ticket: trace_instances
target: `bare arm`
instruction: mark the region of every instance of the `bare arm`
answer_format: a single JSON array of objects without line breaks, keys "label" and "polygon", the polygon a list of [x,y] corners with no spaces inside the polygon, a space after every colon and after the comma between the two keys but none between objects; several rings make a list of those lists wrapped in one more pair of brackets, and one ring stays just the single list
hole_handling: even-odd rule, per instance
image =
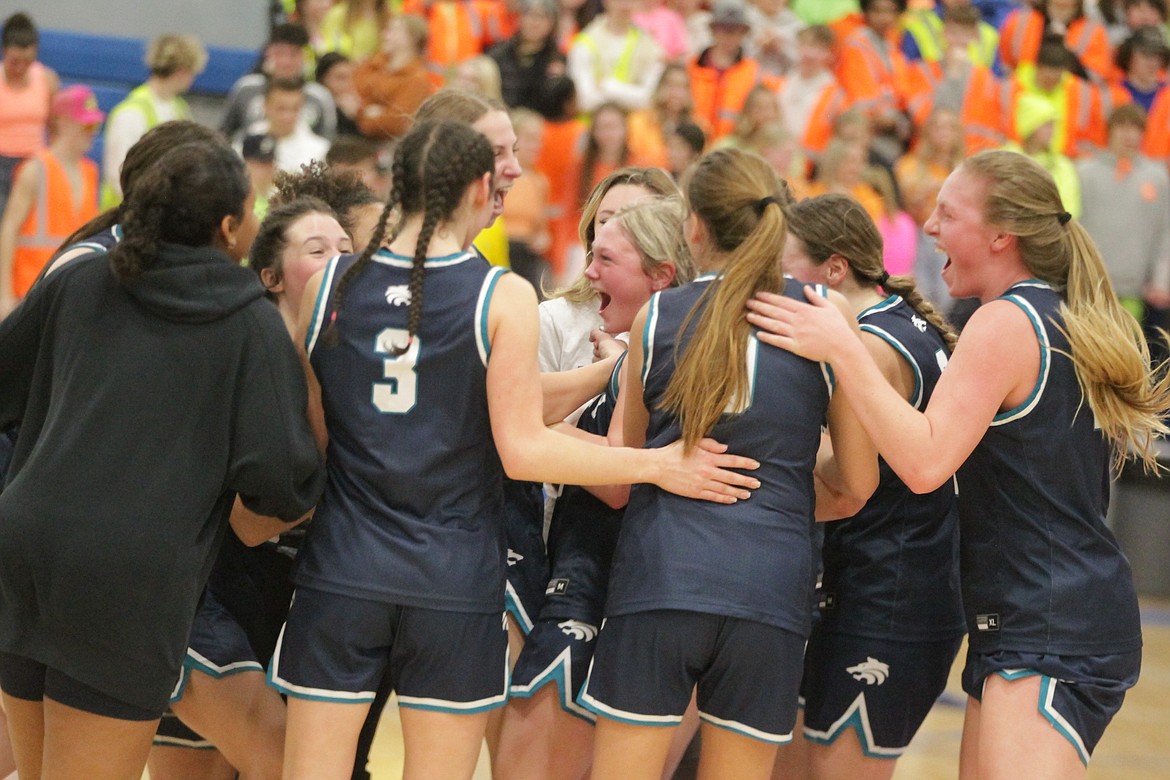
[{"label": "bare arm", "polygon": [[278,518],[261,515],[254,512],[246,507],[238,496],[233,506],[229,521],[233,530],[243,543],[248,546],[256,546],[298,525],[311,517],[313,512],[309,511],[293,523],[286,522]]},{"label": "bare arm", "polygon": [[936,489],[959,468],[976,446],[999,411],[1022,403],[1034,386],[1039,371],[1039,348],[1030,322],[1019,308],[1008,301],[990,301],[973,315],[924,412],[918,412],[889,384],[861,341],[845,337],[849,330],[847,318],[811,289],[805,289],[812,305],[765,293],[750,302],[749,321],[763,330],[759,339],[812,359],[829,360],[847,399],[886,461],[912,490],[921,494]]},{"label": "bare arm", "polygon": [[13,279],[14,255],[19,232],[21,227],[34,207],[37,192],[41,179],[41,166],[33,161],[21,165],[11,190],[0,224],[0,317],[4,316],[15,307],[17,300],[12,285]]},{"label": "bare arm", "polygon": [[536,358],[538,329],[535,293],[528,284],[507,274],[499,279],[489,310],[488,323],[491,351],[487,369],[488,406],[497,447],[507,474],[515,479],[586,485],[623,483],[655,483],[664,489],[685,496],[729,503],[750,495],[745,488],[754,488],[759,481],[727,469],[753,469],[759,465],[750,459],[712,453],[700,448],[685,455],[680,443],[656,450],[639,450],[628,448],[599,448],[547,429],[537,411],[541,404]]},{"label": "bare arm", "polygon": [[540,381],[542,390],[544,422],[549,425],[563,420],[582,405],[603,391],[617,362],[617,356],[612,356],[587,366],[560,372],[540,373]]}]

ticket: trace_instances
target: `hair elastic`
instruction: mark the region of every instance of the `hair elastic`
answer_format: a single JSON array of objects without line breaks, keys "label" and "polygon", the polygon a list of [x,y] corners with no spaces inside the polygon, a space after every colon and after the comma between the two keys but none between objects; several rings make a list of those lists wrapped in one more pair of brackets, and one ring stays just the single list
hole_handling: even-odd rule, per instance
[{"label": "hair elastic", "polygon": [[890,279],[890,275],[887,271],[883,270],[880,274],[876,280],[876,284],[884,287]]},{"label": "hair elastic", "polygon": [[775,204],[779,205],[780,201],[773,195],[768,195],[758,200],[755,205],[757,215],[762,215],[769,204]]},{"label": "hair elastic", "polygon": [[1061,226],[1067,225],[1072,218],[1072,216],[1069,212],[1065,211],[1060,211],[1056,216],[1057,219]]}]

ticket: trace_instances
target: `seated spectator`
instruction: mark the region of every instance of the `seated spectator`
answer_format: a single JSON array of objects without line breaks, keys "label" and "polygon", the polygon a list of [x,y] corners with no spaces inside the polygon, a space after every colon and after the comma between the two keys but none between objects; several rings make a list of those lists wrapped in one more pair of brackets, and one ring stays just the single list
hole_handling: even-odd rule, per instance
[{"label": "seated spectator", "polygon": [[749,91],[737,116],[731,131],[716,143],[720,148],[725,146],[754,151],[757,147],[757,134],[765,127],[774,123],[782,123],[777,94],[764,85],[757,85]]},{"label": "seated spectator", "polygon": [[[228,139],[233,138],[250,125],[263,118],[265,97],[268,81],[272,79],[285,80],[304,79],[306,66],[304,48],[308,43],[308,36],[302,25],[282,24],[274,28],[265,46],[260,72],[246,75],[235,82],[227,98],[224,116],[220,124],[220,130]],[[330,92],[322,85],[311,82],[303,86],[304,122],[318,135],[330,140],[336,133],[336,112]]]},{"label": "seated spectator", "polygon": [[114,207],[121,201],[120,168],[128,150],[151,128],[166,121],[191,118],[190,108],[181,96],[189,90],[195,79],[205,66],[208,56],[201,42],[193,36],[165,34],[155,38],[148,47],[145,62],[151,74],[146,82],[135,89],[111,110],[104,132],[103,162],[103,179],[101,205],[103,210]]},{"label": "seated spectator", "polygon": [[446,86],[464,90],[492,100],[502,102],[501,81],[501,75],[498,67],[493,59],[485,55],[476,55],[460,63],[454,68],[447,81]]},{"label": "seated spectator", "polygon": [[633,15],[634,23],[640,28],[651,34],[661,47],[668,62],[683,62],[688,55],[689,42],[686,25],[681,14],[676,10],[666,5],[663,0],[640,0],[638,8]]},{"label": "seated spectator", "polygon": [[334,5],[333,0],[296,0],[293,14],[289,20],[304,27],[309,40],[308,48],[312,51],[312,57],[306,55],[306,59],[314,62],[314,67],[319,56],[335,49],[330,48],[324,34],[324,22],[328,13]]},{"label": "seated spectator", "polygon": [[354,84],[362,105],[357,116],[357,124],[362,133],[368,137],[381,140],[393,139],[404,135],[412,125],[414,113],[424,100],[436,91],[423,58],[427,43],[428,28],[424,18],[411,14],[405,14],[394,18],[388,23],[382,37],[382,51],[359,64],[354,77]]},{"label": "seated spectator", "polygon": [[687,67],[673,62],[665,68],[653,98],[651,106],[643,110],[634,112],[628,117],[629,143],[632,157],[641,161],[644,166],[667,168],[668,148],[672,132],[680,123],[687,122],[701,126],[701,121],[693,115],[693,99]]},{"label": "seated spectator", "polygon": [[384,201],[388,197],[391,183],[389,175],[392,156],[391,149],[360,136],[344,136],[337,139],[331,146],[324,160],[331,171],[354,171],[368,189]]},{"label": "seated spectator", "polygon": [[1170,64],[1170,48],[1166,44],[1164,28],[1144,27],[1134,32],[1117,50],[1116,63],[1123,76],[1121,82],[1112,86],[1106,94],[1106,106],[1114,108],[1132,102],[1143,108],[1148,118],[1143,146],[1143,153],[1170,166],[1170,84],[1166,79],[1165,73]]},{"label": "seated spectator", "polygon": [[447,68],[486,51],[507,37],[508,32],[503,14],[503,3],[492,0],[405,0],[402,7],[405,13],[421,16],[426,20],[428,28],[427,45],[425,51],[426,61],[440,68]]},{"label": "seated spectator", "polygon": [[1023,138],[1015,134],[1020,101],[1025,94],[1048,101],[1055,112],[1055,129],[1051,139],[1053,150],[1071,158],[1093,151],[1104,142],[1104,121],[1101,92],[1092,85],[1076,76],[1070,69],[1075,60],[1058,38],[1053,37],[1044,42],[1034,63],[1021,64],[1003,92],[1005,101],[1000,108],[1005,134],[1011,140],[1023,143]]},{"label": "seated spectator", "polygon": [[864,175],[865,179],[879,196],[882,204],[882,215],[874,221],[883,239],[883,264],[886,270],[892,276],[913,274],[918,245],[918,229],[913,219],[901,206],[896,197],[894,185],[885,169],[878,167],[870,167],[865,170]]},{"label": "seated spectator", "polygon": [[778,81],[764,72],[759,62],[744,54],[744,42],[751,28],[744,0],[718,0],[712,10],[710,25],[714,43],[688,64],[695,115],[711,127],[710,138],[714,142],[729,134],[737,124],[736,116],[748,113],[747,104],[748,96],[763,88],[768,92],[775,111],[779,111],[775,96]]},{"label": "seated spectator", "polygon": [[795,63],[797,46],[797,35],[806,25],[789,6],[789,0],[750,0],[747,7],[751,31],[746,43],[747,54],[757,60],[765,72],[774,76],[780,76],[788,72]]},{"label": "seated spectator", "polygon": [[944,12],[942,25],[943,53],[941,60],[932,61],[922,60],[911,66],[916,82],[908,107],[915,125],[919,128],[936,109],[947,109],[958,112],[962,118],[965,131],[964,141],[968,155],[1002,146],[1004,141],[1003,120],[1000,114],[1002,85],[990,69],[970,58],[971,45],[978,42],[981,21],[977,10],[968,3],[947,8]]},{"label": "seated spectator", "polygon": [[1115,48],[1139,28],[1144,26],[1165,27],[1167,23],[1167,7],[1166,0],[1099,0],[1095,13],[1106,26],[1110,44]]},{"label": "seated spectator", "polygon": [[818,163],[816,175],[808,187],[807,195],[811,197],[829,192],[849,195],[859,202],[875,223],[885,215],[885,206],[880,196],[866,178],[866,148],[860,143],[837,138],[830,142]]},{"label": "seated spectator", "polygon": [[777,94],[781,110],[781,119],[794,138],[798,140],[806,156],[814,158],[821,153],[832,136],[832,126],[836,119],[845,109],[846,97],[831,67],[833,59],[834,35],[828,26],[815,25],[802,29],[797,35],[795,66],[781,79]]},{"label": "seated spectator", "polygon": [[586,134],[577,187],[577,203],[584,203],[595,186],[603,179],[616,170],[632,163],[628,142],[627,113],[617,103],[604,103],[594,112],[590,126]]},{"label": "seated spectator", "polygon": [[657,42],[633,23],[634,0],[603,0],[604,13],[598,16],[576,36],[568,53],[567,70],[576,87],[578,108],[585,113],[591,113],[604,103],[611,102],[628,111],[646,108],[664,67],[664,53]]},{"label": "seated spectator", "polygon": [[554,117],[545,121],[541,151],[537,163],[537,169],[544,174],[550,185],[550,230],[553,242],[547,258],[556,269],[567,268],[570,250],[577,244],[578,223],[582,202],[578,198],[578,182],[580,175],[582,137],[587,127],[578,117],[575,88],[571,79],[566,76],[552,78],[548,86],[550,101],[555,100],[559,107]]},{"label": "seated spectator", "polygon": [[558,46],[555,29],[558,17],[558,6],[556,0],[521,0],[519,6],[519,22],[517,32],[510,38],[492,47],[488,52],[499,68],[501,85],[500,89],[503,100],[509,107],[523,107],[538,112],[546,119],[552,119],[559,108],[549,98],[547,86],[551,78],[565,74],[565,59]]},{"label": "seated spectator", "polygon": [[1061,39],[1073,56],[1069,69],[1080,78],[1106,84],[1113,79],[1112,48],[1104,25],[1086,15],[1084,0],[1041,0],[1036,8],[1026,4],[1008,14],[1000,31],[1000,56],[1005,68],[1016,71],[1021,64],[1036,63],[1042,43],[1051,35]]},{"label": "seated spectator", "polygon": [[786,181],[793,196],[798,199],[805,197],[809,187],[808,176],[808,163],[795,137],[779,122],[766,123],[756,134],[753,150],[768,162],[776,173]]},{"label": "seated spectator", "polygon": [[703,153],[706,143],[706,137],[701,128],[695,123],[685,120],[675,126],[667,138],[667,168],[676,182],[680,181],[685,172]]},{"label": "seated spectator", "polygon": [[263,117],[249,125],[245,133],[240,135],[235,144],[238,152],[241,148],[243,135],[270,135],[275,141],[275,159],[277,170],[294,172],[303,165],[316,160],[323,160],[329,148],[329,141],[314,133],[302,116],[302,109],[306,99],[303,82],[295,80],[272,79],[269,83],[262,102]]},{"label": "seated spectator", "polygon": [[322,23],[321,32],[323,52],[335,51],[344,55],[357,63],[379,52],[380,35],[391,15],[389,0],[339,0],[327,13]]},{"label": "seated spectator", "polygon": [[[511,269],[530,281],[539,296],[546,270],[551,268],[545,256],[551,246],[551,236],[549,230],[549,182],[536,166],[541,151],[544,121],[539,114],[525,109],[517,109],[512,112],[512,124],[517,137],[516,158],[523,172],[514,183],[504,206],[503,217],[507,229]],[[553,267],[552,272],[556,276],[561,269]]]},{"label": "seated spectator", "polygon": [[713,44],[710,28],[710,13],[704,0],[671,0],[671,4],[683,19],[688,35],[688,57],[696,57]]},{"label": "seated spectator", "polygon": [[953,9],[967,8],[974,12],[974,33],[965,46],[966,57],[972,63],[992,71],[997,77],[1003,75],[1004,70],[998,54],[999,36],[997,28],[985,21],[970,0],[937,0],[932,7],[908,11],[903,18],[900,48],[909,62],[938,62],[944,59],[946,44],[944,36],[944,24],[946,13]]},{"label": "seated spectator", "polygon": [[318,57],[315,75],[316,82],[328,89],[336,107],[336,117],[337,137],[361,134],[356,121],[361,102],[354,83],[355,64],[344,55],[337,52],[328,52]]},{"label": "seated spectator", "polygon": [[1057,111],[1048,100],[1033,94],[1022,94],[1017,101],[1015,116],[1015,136],[1019,141],[1010,142],[1005,148],[1027,154],[1047,170],[1053,176],[1065,210],[1079,221],[1082,213],[1082,205],[1079,180],[1073,162],[1069,157],[1054,149],[1053,139],[1055,135],[1058,117]]},{"label": "seated spectator", "polygon": [[1139,105],[1129,104],[1115,109],[1108,119],[1108,144],[1106,148],[1076,162],[1084,211],[1081,222],[1099,248],[1115,291],[1127,309],[1139,322],[1148,323],[1148,308],[1160,310],[1170,307],[1170,176],[1164,166],[1144,156],[1140,150],[1146,122],[1145,113]]}]

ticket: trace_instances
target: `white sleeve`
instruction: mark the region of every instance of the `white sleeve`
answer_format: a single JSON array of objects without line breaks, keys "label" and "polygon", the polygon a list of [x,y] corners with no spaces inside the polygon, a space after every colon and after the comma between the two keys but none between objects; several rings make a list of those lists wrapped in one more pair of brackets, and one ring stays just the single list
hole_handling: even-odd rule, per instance
[{"label": "white sleeve", "polygon": [[120,197],[122,193],[120,185],[120,172],[121,166],[131,146],[139,140],[148,128],[145,115],[135,108],[128,107],[115,112],[107,122],[104,135],[103,166],[103,179]]}]

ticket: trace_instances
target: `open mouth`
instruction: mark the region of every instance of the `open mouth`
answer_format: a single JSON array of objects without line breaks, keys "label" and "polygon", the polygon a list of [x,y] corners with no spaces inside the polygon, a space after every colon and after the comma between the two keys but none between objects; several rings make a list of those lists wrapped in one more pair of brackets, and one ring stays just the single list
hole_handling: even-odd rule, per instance
[{"label": "open mouth", "polygon": [[610,304],[612,299],[610,295],[600,291],[596,291],[599,297],[600,302],[599,313],[604,313]]},{"label": "open mouth", "polygon": [[493,216],[499,216],[503,211],[505,197],[508,191],[507,189],[496,189],[493,195]]}]

